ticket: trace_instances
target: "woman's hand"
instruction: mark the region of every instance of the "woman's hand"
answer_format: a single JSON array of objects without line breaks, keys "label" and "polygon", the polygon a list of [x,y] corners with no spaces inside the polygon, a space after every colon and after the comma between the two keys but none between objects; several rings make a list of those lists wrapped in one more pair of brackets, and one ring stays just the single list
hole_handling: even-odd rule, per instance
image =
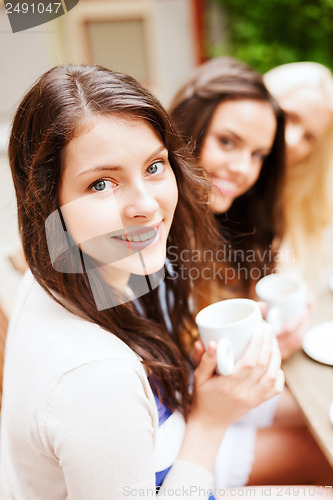
[{"label": "woman's hand", "polygon": [[277,339],[279,346],[281,352],[282,360],[288,359],[293,353],[301,348],[303,339],[304,336],[309,327],[313,306],[312,302],[309,302],[307,306],[307,310],[301,317],[286,324],[283,328],[281,332],[277,335]]},{"label": "woman's hand", "polygon": [[242,359],[236,363],[233,373],[228,376],[216,375],[216,343],[211,342],[205,352],[200,342],[196,344],[192,358],[199,363],[194,373],[194,385],[192,405],[186,428],[183,444],[178,458],[185,459],[196,463],[212,471],[216,455],[224,434],[228,426],[243,416],[251,409],[282,391],[284,386],[284,374],[280,368],[281,362],[281,357],[276,339],[268,326],[265,322],[262,329],[254,334]]},{"label": "woman's hand", "polygon": [[[242,359],[236,363],[233,373],[228,376],[220,376],[214,374],[216,366],[216,343],[210,343],[207,351],[202,355],[200,363],[194,373],[194,387],[192,408],[190,418],[198,419],[207,425],[216,427],[229,425],[243,416],[250,410],[266,400],[281,392],[284,385],[284,375],[280,368],[281,358],[276,339],[268,325],[264,323],[263,328],[254,334]],[[195,350],[196,355],[200,356],[201,346],[197,344]]]},{"label": "woman's hand", "polygon": [[[201,340],[196,340],[198,341],[195,341],[191,355],[194,366],[197,367],[199,364],[202,357],[205,352],[205,349],[203,344]],[[215,343],[211,344],[213,349],[214,349],[214,344]]]}]

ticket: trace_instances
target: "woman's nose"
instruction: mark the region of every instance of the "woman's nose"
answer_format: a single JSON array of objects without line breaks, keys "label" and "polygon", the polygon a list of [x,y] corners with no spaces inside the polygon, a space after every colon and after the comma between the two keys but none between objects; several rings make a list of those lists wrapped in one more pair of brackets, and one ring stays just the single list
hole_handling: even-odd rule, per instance
[{"label": "woman's nose", "polygon": [[309,153],[310,149],[309,145],[304,141],[303,134],[302,130],[300,128],[292,127],[287,127],[285,136],[286,140],[286,152],[287,162],[291,164],[301,162]]},{"label": "woman's nose", "polygon": [[124,197],[126,197],[124,205],[124,216],[129,219],[137,218],[152,219],[159,207],[159,204],[152,190],[151,186],[148,186],[143,182],[132,187],[132,189],[128,190]]},{"label": "woman's nose", "polygon": [[285,137],[287,146],[292,147],[296,147],[301,143],[302,135],[303,135],[302,130],[300,127],[291,126],[287,126],[286,128]]},{"label": "woman's nose", "polygon": [[229,170],[235,173],[241,174],[245,174],[250,170],[252,162],[252,157],[250,152],[246,151],[240,153],[232,160],[231,160],[228,166]]}]

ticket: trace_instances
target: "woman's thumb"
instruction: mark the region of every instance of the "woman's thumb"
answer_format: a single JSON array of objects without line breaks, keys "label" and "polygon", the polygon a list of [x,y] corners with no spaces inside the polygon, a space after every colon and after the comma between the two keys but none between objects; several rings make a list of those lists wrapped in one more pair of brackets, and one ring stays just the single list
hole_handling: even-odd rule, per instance
[{"label": "woman's thumb", "polygon": [[213,375],[216,368],[216,349],[217,347],[216,342],[212,341],[208,343],[207,349],[203,355],[197,368],[194,373],[196,382],[197,385],[201,385],[205,383]]}]

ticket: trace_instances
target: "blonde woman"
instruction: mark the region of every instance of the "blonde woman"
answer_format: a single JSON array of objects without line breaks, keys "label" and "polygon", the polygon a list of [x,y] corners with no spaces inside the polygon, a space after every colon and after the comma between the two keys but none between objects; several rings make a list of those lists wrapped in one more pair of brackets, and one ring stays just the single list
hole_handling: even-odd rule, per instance
[{"label": "blonde woman", "polygon": [[[325,231],[332,222],[333,206],[330,192],[333,184],[333,82],[331,70],[315,62],[296,62],[274,68],[264,76],[265,83],[270,91],[278,101],[285,113],[286,119],[286,170],[283,191],[283,204],[285,211],[285,243],[293,249],[296,262],[307,278],[311,278],[310,274],[313,270],[315,262],[324,262],[323,253]],[[316,271],[316,281],[318,286],[318,275]]]}]

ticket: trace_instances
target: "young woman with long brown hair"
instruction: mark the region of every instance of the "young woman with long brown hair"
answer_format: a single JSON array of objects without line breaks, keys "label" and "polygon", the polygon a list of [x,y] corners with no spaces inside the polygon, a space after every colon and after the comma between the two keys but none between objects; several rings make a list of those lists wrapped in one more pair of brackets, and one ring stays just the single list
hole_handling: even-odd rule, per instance
[{"label": "young woman with long brown hair", "polygon": [[[191,492],[191,498],[208,498],[215,456],[228,427],[253,407],[281,391],[283,383],[279,353],[269,332],[258,332],[231,377],[215,376],[216,346],[211,344],[194,373],[193,392],[189,383],[191,368],[189,352],[194,341],[194,322],[189,304],[194,284],[177,272],[177,262],[165,268],[164,289],[158,286],[164,277],[163,266],[171,245],[180,253],[185,249],[215,249],[215,232],[210,213],[206,208],[209,190],[201,171],[191,165],[182,141],[158,101],[130,77],[95,66],[59,66],[45,73],[24,97],[15,115],[9,146],[9,157],[17,196],[19,225],[25,256],[30,269],[24,277],[9,329],[6,347],[1,432],[0,482],[2,499],[57,500],[96,500],[140,496],[154,496],[156,486],[163,484],[157,495],[168,498],[179,497],[179,487]],[[169,459],[159,445],[158,423],[174,417],[184,426],[178,437],[173,432],[166,442],[176,442]],[[202,278],[199,284],[207,289],[207,303],[211,300],[207,281]]]},{"label": "young woman with long brown hair", "polygon": [[[210,204],[223,234],[228,239],[224,246],[227,264],[222,280],[228,285],[234,285],[236,295],[254,295],[254,282],[273,270],[276,264],[274,257],[282,237],[284,227],[280,195],[284,171],[284,117],[281,110],[264,85],[261,75],[243,63],[231,58],[215,58],[197,68],[177,93],[171,105],[170,114],[186,142],[192,145],[194,155],[206,171],[211,180],[213,189]],[[231,293],[232,286],[226,286],[227,293]],[[230,267],[234,269],[235,273],[230,274]]]},{"label": "young woman with long brown hair", "polygon": [[[284,234],[285,218],[282,200],[282,191],[284,183],[284,155],[285,145],[284,114],[265,86],[261,75],[245,64],[235,59],[226,57],[213,59],[198,67],[178,92],[171,105],[171,115],[185,141],[192,145],[194,155],[205,170],[211,180],[213,188],[210,206],[220,227],[222,245],[219,253],[221,269],[217,276],[216,285],[222,297],[237,296],[255,297],[255,284],[260,278],[282,267],[282,259],[280,247]],[[286,325],[278,339],[283,358],[289,357],[301,344],[301,339],[308,321],[308,313],[294,325]]]},{"label": "young woman with long brown hair", "polygon": [[[195,158],[204,169],[212,184],[212,191],[208,208],[213,212],[220,228],[221,247],[218,254],[221,272],[215,273],[217,292],[222,298],[246,296],[255,297],[254,286],[260,278],[272,272],[281,265],[280,247],[284,233],[284,208],[282,204],[282,192],[284,180],[284,156],[285,142],[284,113],[265,86],[262,76],[241,61],[229,57],[213,59],[196,68],[174,98],[170,108],[171,117],[186,142],[191,145]],[[276,408],[273,403],[257,409],[236,425],[242,428],[249,426],[260,430],[251,437],[248,433],[246,443],[253,439],[252,450],[254,458],[249,480],[253,484],[284,482],[305,482],[311,475],[314,482],[325,469],[324,478],[332,477],[332,471],[302,423],[298,427],[272,426]],[[277,338],[283,358],[287,358],[300,347],[302,336],[308,323],[308,313],[298,320],[298,325],[286,326]],[[286,397],[280,404],[277,414],[278,420],[282,414],[285,422],[287,400],[289,414],[289,401]],[[312,459],[316,455],[315,467]]]}]

